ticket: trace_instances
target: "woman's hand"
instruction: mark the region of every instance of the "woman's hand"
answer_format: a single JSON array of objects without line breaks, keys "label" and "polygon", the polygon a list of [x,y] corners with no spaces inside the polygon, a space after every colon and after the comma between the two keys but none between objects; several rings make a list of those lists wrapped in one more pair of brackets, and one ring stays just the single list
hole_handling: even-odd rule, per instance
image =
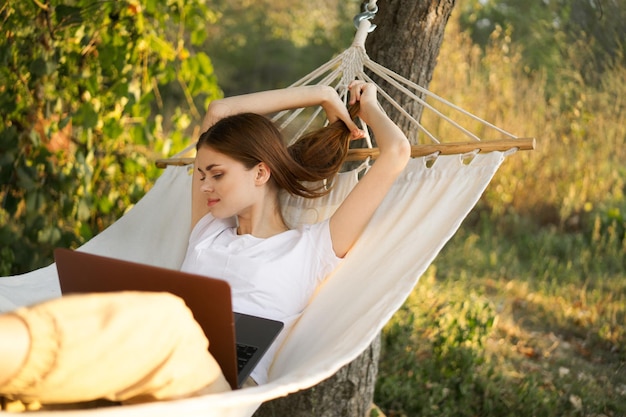
[{"label": "woman's hand", "polygon": [[346,107],[334,89],[328,87],[328,94],[322,102],[321,105],[325,112],[330,123],[340,120],[343,121],[351,132],[352,139],[359,139],[365,137],[365,132],[358,127],[351,117]]},{"label": "woman's hand", "polygon": [[372,110],[376,111],[380,110],[378,105],[377,96],[377,88],[375,84],[371,83],[367,83],[359,80],[356,80],[351,82],[349,86],[350,98],[349,104],[352,105],[358,102],[360,103],[360,107],[358,115],[361,118],[367,123],[369,123],[369,119],[368,117]]}]

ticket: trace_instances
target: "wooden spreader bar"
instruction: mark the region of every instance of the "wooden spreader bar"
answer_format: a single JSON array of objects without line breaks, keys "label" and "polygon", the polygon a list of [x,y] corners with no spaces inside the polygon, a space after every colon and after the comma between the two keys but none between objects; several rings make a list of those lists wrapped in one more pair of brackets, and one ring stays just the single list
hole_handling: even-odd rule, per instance
[{"label": "wooden spreader bar", "polygon": [[[534,150],[536,145],[536,138],[519,138],[515,139],[507,139],[483,141],[459,142],[453,142],[437,144],[431,144],[413,145],[411,154],[412,158],[434,154],[446,155],[463,154],[477,150],[483,153],[498,151],[506,151],[515,148],[519,150]],[[380,154],[378,148],[360,148],[356,149],[349,149],[346,161],[360,161],[370,157],[374,159]],[[170,165],[177,166],[183,166],[193,164],[194,157],[177,157],[173,158],[159,159],[155,161],[157,168],[165,168]]]}]

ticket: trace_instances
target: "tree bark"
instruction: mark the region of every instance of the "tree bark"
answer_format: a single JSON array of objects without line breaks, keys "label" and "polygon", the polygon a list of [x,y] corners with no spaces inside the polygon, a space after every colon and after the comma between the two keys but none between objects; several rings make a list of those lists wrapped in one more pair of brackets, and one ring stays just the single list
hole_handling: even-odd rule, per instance
[{"label": "tree bark", "polygon": [[356,359],[339,370],[336,374],[312,388],[264,403],[255,413],[253,417],[276,417],[280,416],[299,417],[325,417],[366,416],[371,408],[377,374],[380,349],[380,337],[377,337],[367,350]]},{"label": "tree bark", "polygon": [[[378,26],[368,37],[366,44],[367,53],[373,60],[423,87],[428,88],[436,63],[446,24],[456,0],[387,0],[378,2],[379,11],[373,21]],[[334,376],[310,389],[265,403],[255,413],[255,417],[289,416],[294,417],[314,416],[318,417],[365,416],[372,405],[380,351],[380,335],[361,356],[343,368]],[[404,95],[395,95],[394,98],[418,119],[422,108]],[[385,108],[391,118],[395,119],[396,110],[392,108]],[[378,84],[385,90],[385,82],[377,80]],[[408,132],[407,126],[401,126],[404,131]],[[408,138],[415,144],[415,138]]]},{"label": "tree bark", "polygon": [[[443,39],[445,27],[448,21],[456,0],[432,0],[426,1],[404,0],[387,0],[378,3],[379,10],[373,22],[378,26],[374,32],[369,35],[366,42],[366,49],[369,57],[376,62],[417,84],[425,88],[429,86]],[[393,98],[419,121],[423,107],[405,95],[400,95]],[[393,120],[399,120],[398,125],[409,135],[408,122],[405,118],[397,118],[398,112],[395,108],[387,107],[386,111]],[[395,89],[387,88],[387,82],[373,77],[383,90],[393,93]],[[415,136],[408,137],[412,144],[418,144]]]}]

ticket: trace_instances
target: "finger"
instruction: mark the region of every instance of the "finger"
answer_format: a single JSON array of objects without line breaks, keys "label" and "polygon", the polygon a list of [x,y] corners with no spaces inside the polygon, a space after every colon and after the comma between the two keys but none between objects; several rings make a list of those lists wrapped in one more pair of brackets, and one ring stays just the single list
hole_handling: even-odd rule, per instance
[{"label": "finger", "polygon": [[351,133],[351,138],[352,140],[359,139],[365,137],[365,133],[349,116],[348,119],[344,121],[344,122]]},{"label": "finger", "polygon": [[353,89],[355,93],[357,102],[358,101],[360,101],[363,92],[364,86],[365,85],[361,82],[357,82],[359,83],[356,83]]},{"label": "finger", "polygon": [[365,137],[365,132],[357,127],[356,129],[351,131],[351,138],[352,140],[361,139]]},{"label": "finger", "polygon": [[343,112],[342,110],[337,116],[337,119],[341,120],[346,126],[351,133],[352,139],[356,139],[364,137],[365,134],[354,121],[351,117],[349,113],[345,107]]},{"label": "finger", "polygon": [[354,105],[357,101],[357,96],[355,91],[354,86],[351,85],[349,88],[349,96],[350,98],[349,103],[350,105]]},{"label": "finger", "polygon": [[354,80],[348,86],[350,94],[350,104],[354,104],[358,101],[360,100],[361,96],[362,87],[364,83],[363,81],[355,80]]}]

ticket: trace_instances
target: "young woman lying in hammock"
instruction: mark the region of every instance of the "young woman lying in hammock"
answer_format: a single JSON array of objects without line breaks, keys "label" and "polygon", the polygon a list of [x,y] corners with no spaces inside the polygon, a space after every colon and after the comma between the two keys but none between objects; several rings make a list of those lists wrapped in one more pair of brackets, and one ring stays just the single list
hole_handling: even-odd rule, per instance
[{"label": "young woman lying in hammock", "polygon": [[[231,283],[234,310],[285,321],[284,335],[303,310],[317,286],[338,264],[357,240],[408,160],[410,149],[404,134],[378,107],[375,85],[355,81],[350,86],[350,103],[374,132],[381,155],[331,217],[327,221],[290,231],[281,215],[277,194],[282,189],[297,195],[314,198],[328,192],[325,188],[301,183],[323,180],[337,173],[347,152],[349,141],[363,136],[335,90],[322,86],[290,88],[227,98],[211,103],[198,144],[192,184],[192,230],[182,270],[225,279]],[[168,294],[130,294],[116,293],[64,297],[0,316],[0,396],[51,403],[107,398],[114,401],[133,401],[174,398],[229,389],[224,379],[214,361],[206,349],[207,341],[181,300],[167,300]],[[261,114],[314,105],[323,106],[331,125],[299,140],[288,150],[275,126]],[[264,383],[278,342],[251,376],[256,383]],[[110,387],[102,384],[104,380],[112,382]],[[166,341],[154,340],[161,335]]]},{"label": "young woman lying in hammock", "polygon": [[[203,125],[204,132],[199,139],[194,167],[192,195],[192,228],[187,253],[182,266],[183,271],[225,279],[231,284],[234,311],[283,321],[285,327],[279,338],[250,375],[256,383],[264,384],[276,350],[294,322],[301,314],[317,286],[340,262],[357,240],[397,177],[405,167],[410,155],[410,147],[405,135],[385,114],[378,105],[375,85],[354,80],[349,87],[351,106],[358,110],[357,114],[373,130],[381,155],[328,220],[291,231],[282,217],[278,198],[280,189],[299,196],[315,198],[328,192],[320,182],[337,174],[346,156],[350,140],[364,137],[333,88],[322,86],[310,86],[269,91],[226,98],[211,103]],[[300,139],[288,149],[275,125],[262,115],[283,110],[317,105],[322,105],[331,124]]]}]

